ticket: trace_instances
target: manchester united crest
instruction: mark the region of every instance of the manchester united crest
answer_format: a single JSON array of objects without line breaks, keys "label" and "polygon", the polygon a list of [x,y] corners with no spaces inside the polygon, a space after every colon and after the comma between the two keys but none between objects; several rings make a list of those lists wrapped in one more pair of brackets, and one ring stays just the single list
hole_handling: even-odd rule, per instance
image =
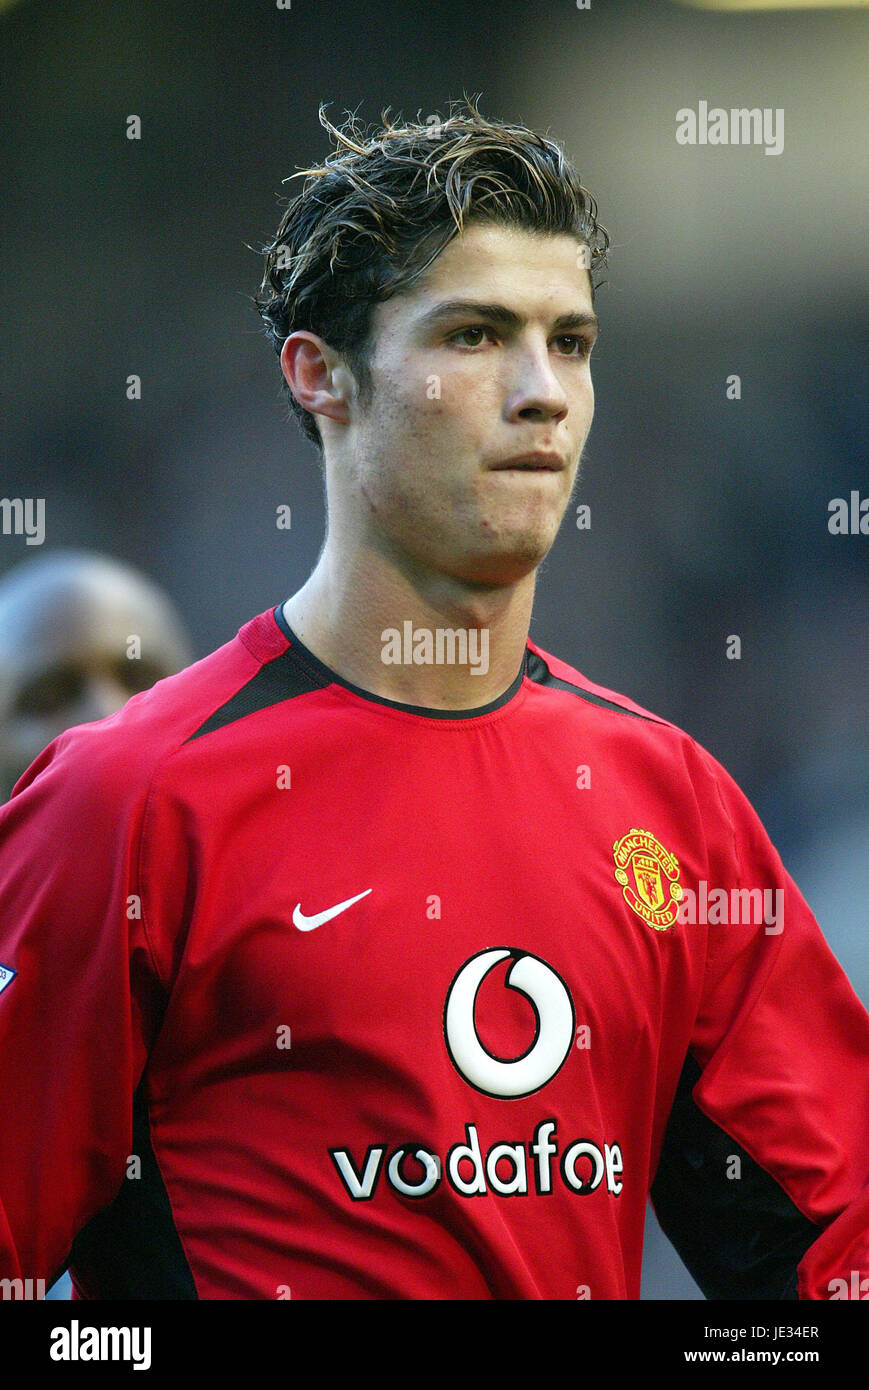
[{"label": "manchester united crest", "polygon": [[633,828],[629,833],[614,843],[615,878],[621,886],[625,900],[634,912],[657,931],[667,930],[675,921],[683,894],[679,880],[680,870],[678,861],[649,831]]}]

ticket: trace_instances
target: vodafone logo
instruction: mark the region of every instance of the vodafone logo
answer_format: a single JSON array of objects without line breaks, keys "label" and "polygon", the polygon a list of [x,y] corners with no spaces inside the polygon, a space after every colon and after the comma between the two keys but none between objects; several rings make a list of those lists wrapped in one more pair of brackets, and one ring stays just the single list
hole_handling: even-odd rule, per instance
[{"label": "vodafone logo", "polygon": [[[369,1144],[363,1155],[343,1145],[327,1149],[345,1191],[354,1203],[381,1199],[385,1190],[401,1201],[423,1199],[443,1188],[466,1199],[552,1196],[561,1182],[563,1192],[582,1198],[620,1197],[624,1164],[620,1143],[596,1142],[586,1137],[563,1143],[555,1116],[538,1120],[528,1141],[489,1135],[482,1139],[476,1123],[466,1122],[463,1137],[442,1152],[411,1136],[391,1148],[394,1138]],[[572,1049],[575,1026],[574,1006],[565,983],[551,966],[532,954],[516,948],[488,948],[467,959],[452,981],[444,1004],[443,1027],[449,1057],[459,1073],[474,1089],[497,1100],[527,1097],[544,1086],[557,1074]],[[475,1016],[478,993],[491,972],[509,960],[502,985],[525,996],[534,1011],[536,1026],[533,1042],[520,1056],[499,1059],[486,1048],[478,1034]],[[493,978],[488,991],[497,993],[499,987]]]},{"label": "vodafone logo", "polygon": [[[444,1012],[444,1034],[449,1055],[458,1072],[478,1091],[495,1098],[509,1099],[527,1096],[542,1088],[554,1077],[570,1053],[574,1037],[575,1017],[572,1001],[565,983],[552,967],[538,957],[519,949],[502,947],[483,950],[468,960],[453,979],[447,994]],[[492,970],[507,958],[513,959],[504,981],[506,987],[524,994],[534,1010],[537,1025],[533,1042],[526,1052],[513,1059],[501,1059],[491,1054],[480,1041],[475,1022],[475,1006],[478,992],[484,980]]]}]

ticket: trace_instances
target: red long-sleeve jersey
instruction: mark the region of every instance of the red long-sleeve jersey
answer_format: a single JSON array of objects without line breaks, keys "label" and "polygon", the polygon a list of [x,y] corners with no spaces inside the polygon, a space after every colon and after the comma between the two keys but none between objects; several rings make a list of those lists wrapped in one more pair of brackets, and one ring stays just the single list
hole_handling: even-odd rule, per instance
[{"label": "red long-sleeve jersey", "polygon": [[341,680],[301,644],[275,609],[258,615],[212,655],[134,698],[114,717],[65,732],[28,769],[0,816],[0,1278],[49,1280],[69,1263],[79,1298],[638,1298],[645,1208],[650,1189],[665,1226],[710,1297],[794,1297],[826,1298],[869,1277],[869,1021],[750,805],[726,772],[685,733],[622,696],[600,688],[529,640],[517,679],[499,700],[477,710],[435,711],[378,698]]}]

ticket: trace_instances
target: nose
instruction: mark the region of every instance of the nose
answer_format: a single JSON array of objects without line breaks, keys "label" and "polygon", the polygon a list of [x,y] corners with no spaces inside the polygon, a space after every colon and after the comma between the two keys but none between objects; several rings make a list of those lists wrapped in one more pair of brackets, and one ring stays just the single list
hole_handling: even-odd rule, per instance
[{"label": "nose", "polygon": [[115,713],[125,705],[130,694],[117,679],[105,674],[93,673],[88,678],[80,705],[76,712],[77,722],[89,722],[105,718]]},{"label": "nose", "polygon": [[534,418],[558,421],[566,415],[568,410],[568,397],[561,382],[553,369],[547,345],[534,343],[524,348],[519,357],[514,387],[510,397],[509,414],[511,418]]}]

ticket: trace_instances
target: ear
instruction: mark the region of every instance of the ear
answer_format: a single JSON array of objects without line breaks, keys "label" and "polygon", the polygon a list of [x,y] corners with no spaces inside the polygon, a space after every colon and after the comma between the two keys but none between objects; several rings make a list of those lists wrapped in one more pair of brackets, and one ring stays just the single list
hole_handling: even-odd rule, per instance
[{"label": "ear", "polygon": [[315,415],[324,415],[344,424],[349,423],[349,406],[355,391],[354,378],[343,361],[321,337],[306,330],[298,330],[287,337],[282,349],[280,359],[283,374],[295,398],[304,409]]}]

